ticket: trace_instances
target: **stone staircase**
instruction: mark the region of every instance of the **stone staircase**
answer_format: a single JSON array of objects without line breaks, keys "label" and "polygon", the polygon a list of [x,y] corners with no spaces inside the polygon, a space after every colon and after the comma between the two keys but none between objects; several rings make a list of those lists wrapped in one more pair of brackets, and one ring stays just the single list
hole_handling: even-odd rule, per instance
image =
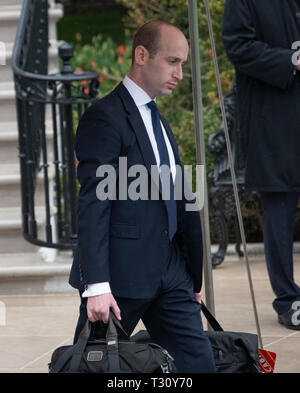
[{"label": "stone staircase", "polygon": [[[9,294],[63,292],[72,290],[67,281],[71,260],[71,252],[58,252],[54,250],[42,248],[31,244],[24,239],[22,233],[20,175],[18,152],[18,129],[16,117],[15,94],[11,61],[14,40],[23,0],[0,0],[0,39],[5,45],[5,65],[0,65],[0,202],[0,295]],[[63,14],[62,7],[51,0],[49,11],[49,38],[50,42],[49,55],[49,73],[56,72],[58,67],[56,32],[56,24]],[[38,212],[43,210],[43,202],[42,183],[38,181],[38,186],[36,194],[38,223],[42,224],[42,212],[40,218]],[[47,137],[50,142],[52,135],[51,124],[49,121],[46,128],[48,130]]]}]

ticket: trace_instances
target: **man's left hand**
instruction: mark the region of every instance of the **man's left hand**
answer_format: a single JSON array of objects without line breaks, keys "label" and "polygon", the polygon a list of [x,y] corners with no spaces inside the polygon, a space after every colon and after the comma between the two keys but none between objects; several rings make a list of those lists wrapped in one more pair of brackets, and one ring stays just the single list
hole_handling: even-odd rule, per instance
[{"label": "man's left hand", "polygon": [[195,297],[197,301],[197,302],[201,303],[202,297],[201,292],[197,292],[199,293],[195,293]]}]

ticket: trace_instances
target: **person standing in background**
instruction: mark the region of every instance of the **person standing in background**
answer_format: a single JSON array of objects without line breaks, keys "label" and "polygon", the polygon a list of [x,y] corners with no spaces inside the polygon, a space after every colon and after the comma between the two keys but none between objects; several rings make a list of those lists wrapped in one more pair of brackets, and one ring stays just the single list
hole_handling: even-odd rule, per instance
[{"label": "person standing in background", "polygon": [[287,328],[300,330],[300,287],[294,282],[293,267],[293,245],[294,223],[300,189],[300,66],[295,58],[294,42],[300,41],[300,0],[226,0],[223,24],[223,40],[228,57],[235,67],[238,101],[241,129],[246,135],[247,147],[245,185],[247,191],[258,191],[261,197],[265,254],[271,286],[276,296],[273,302],[273,307],[278,315],[278,321]]}]

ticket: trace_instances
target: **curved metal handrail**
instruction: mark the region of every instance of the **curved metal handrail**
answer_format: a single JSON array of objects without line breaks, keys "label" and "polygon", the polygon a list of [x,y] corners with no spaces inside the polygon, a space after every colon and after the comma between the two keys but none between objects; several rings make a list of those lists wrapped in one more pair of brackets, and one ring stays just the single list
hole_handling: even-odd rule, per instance
[{"label": "curved metal handrail", "polygon": [[[41,81],[69,81],[69,76],[66,74],[60,73],[49,75],[43,75],[32,72],[26,71],[20,67],[20,56],[24,48],[24,41],[28,37],[28,33],[25,28],[28,28],[28,20],[30,17],[30,11],[36,2],[40,6],[41,13],[44,13],[47,8],[48,10],[48,0],[23,0],[21,13],[16,34],[13,50],[11,62],[11,66],[14,73],[15,74],[21,77]],[[95,78],[95,73],[91,72],[85,72],[84,74],[81,72],[73,72],[72,80],[76,81],[87,80],[91,80]],[[43,56],[47,56],[48,60],[48,53],[46,50]],[[46,19],[41,22],[44,26],[46,21]],[[48,22],[47,25],[48,28]]]},{"label": "curved metal handrail", "polygon": [[19,152],[21,179],[23,235],[28,242],[41,246],[60,249],[71,249],[76,245],[77,237],[76,212],[77,196],[76,171],[76,161],[74,153],[74,132],[77,122],[85,109],[97,99],[99,82],[97,73],[88,72],[73,72],[69,62],[73,54],[73,48],[65,42],[59,48],[59,56],[64,63],[61,72],[48,75],[48,0],[24,0],[20,17],[14,45],[11,64],[14,76],[16,95],[16,103],[19,138]]}]

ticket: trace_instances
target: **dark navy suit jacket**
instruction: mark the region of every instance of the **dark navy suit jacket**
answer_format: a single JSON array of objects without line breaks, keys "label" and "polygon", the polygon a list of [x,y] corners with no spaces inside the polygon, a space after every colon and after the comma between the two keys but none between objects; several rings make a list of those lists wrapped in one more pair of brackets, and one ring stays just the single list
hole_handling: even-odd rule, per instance
[{"label": "dark navy suit jacket", "polygon": [[299,174],[300,160],[300,112],[299,108],[300,94],[300,72],[295,73],[295,66],[292,61],[292,55],[299,55],[292,47],[294,42],[298,53],[300,32],[300,1],[292,0],[226,0],[223,27],[223,36],[225,48],[228,56],[235,67],[240,127],[240,131],[243,136],[246,164],[245,185],[247,190],[251,191],[272,192],[300,192],[300,178]]},{"label": "dark navy suit jacket", "polygon": [[[82,289],[89,284],[109,281],[113,295],[130,298],[148,298],[153,297],[159,287],[162,273],[170,256],[171,244],[168,237],[168,220],[165,204],[161,197],[157,200],[118,200],[118,185],[119,179],[117,175],[116,200],[100,201],[96,195],[96,187],[103,178],[96,177],[97,168],[101,165],[113,165],[118,174],[119,157],[126,157],[128,168],[137,164],[146,166],[150,181],[151,165],[156,165],[154,153],[145,127],[137,107],[125,86],[121,82],[112,92],[89,107],[81,117],[77,131],[75,148],[78,161],[77,175],[81,186],[78,201],[78,245],[75,251],[69,282],[75,288]],[[199,211],[186,212],[185,207],[187,200],[177,201],[178,229],[173,240],[179,247],[182,258],[194,283],[194,291],[199,293],[202,283],[202,237]],[[173,149],[176,164],[181,166],[176,141],[168,124],[162,116],[161,118]],[[128,184],[135,179],[128,179]]]}]

